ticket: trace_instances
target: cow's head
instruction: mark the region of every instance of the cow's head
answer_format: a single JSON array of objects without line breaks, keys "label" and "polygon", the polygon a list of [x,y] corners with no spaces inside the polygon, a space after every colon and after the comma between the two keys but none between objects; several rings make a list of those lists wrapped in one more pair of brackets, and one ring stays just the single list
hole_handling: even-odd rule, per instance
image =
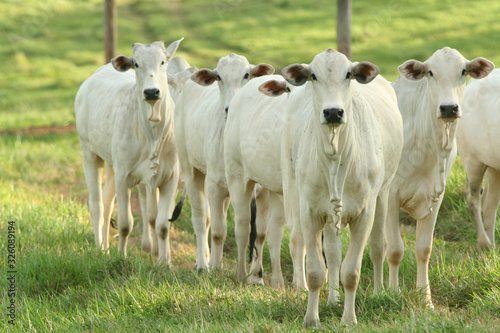
[{"label": "cow's head", "polygon": [[415,81],[426,79],[428,83],[428,93],[430,94],[431,102],[435,107],[437,118],[442,119],[445,123],[450,123],[461,117],[461,106],[465,91],[466,76],[469,75],[475,79],[480,79],[486,77],[494,68],[494,64],[485,58],[476,58],[470,61],[461,55],[457,50],[446,47],[435,52],[429,59],[422,63],[416,60],[409,60],[399,66],[398,70],[402,76],[411,81]]},{"label": "cow's head", "polygon": [[221,58],[218,62],[217,66],[214,70],[208,69],[201,69],[194,73],[191,77],[193,81],[203,86],[209,86],[217,80],[220,93],[220,99],[221,105],[227,113],[231,101],[235,94],[252,78],[264,75],[269,75],[274,73],[274,69],[271,65],[265,64],[260,64],[256,66],[250,65],[247,59],[243,56],[237,55],[233,53],[227,56]]},{"label": "cow's head", "polygon": [[312,82],[313,103],[315,112],[317,113],[320,123],[329,127],[337,127],[345,123],[349,117],[346,114],[352,107],[350,87],[351,81],[354,79],[360,83],[365,84],[370,82],[379,74],[379,69],[374,65],[368,62],[350,62],[345,55],[332,49],[328,49],[317,55],[309,65],[299,64],[293,64],[286,67],[282,70],[283,77],[290,83],[294,85],[302,85],[308,81]]},{"label": "cow's head", "polygon": [[112,65],[117,71],[124,72],[133,67],[136,71],[136,88],[140,99],[150,104],[153,110],[149,120],[158,123],[161,119],[159,108],[152,107],[160,100],[164,98],[168,95],[168,84],[166,72],[166,66],[168,61],[174,54],[183,38],[172,43],[166,49],[163,41],[146,45],[139,43],[133,43],[133,48],[132,57],[121,55],[116,57],[111,60]]}]

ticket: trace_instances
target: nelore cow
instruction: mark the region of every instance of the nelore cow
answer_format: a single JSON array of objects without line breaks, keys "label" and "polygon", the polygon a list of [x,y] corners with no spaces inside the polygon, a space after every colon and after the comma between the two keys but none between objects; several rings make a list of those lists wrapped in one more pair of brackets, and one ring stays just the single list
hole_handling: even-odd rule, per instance
[{"label": "nelore cow", "polygon": [[[181,167],[192,211],[192,222],[197,240],[197,251],[196,268],[200,270],[222,266],[223,248],[227,232],[226,217],[230,199],[225,176],[223,155],[224,147],[223,137],[227,110],[234,95],[250,80],[258,76],[271,74],[275,71],[272,66],[265,64],[251,65],[245,57],[233,53],[220,59],[215,69],[201,69],[195,72],[184,86],[183,90],[176,103],[175,114],[175,133]],[[211,253],[208,244],[208,236],[209,228],[211,228]],[[266,205],[260,203],[260,211]]]},{"label": "nelore cow", "polygon": [[[471,79],[466,87],[462,115],[457,132],[457,146],[466,174],[466,181],[464,190],[477,232],[479,248],[486,249],[495,248],[495,226],[497,211],[500,201],[500,152],[498,148],[500,144],[500,136],[498,132],[500,125],[499,111],[500,107],[500,69],[495,69],[487,78],[480,80]],[[484,190],[482,190],[483,178],[485,179]]]},{"label": "nelore cow", "polygon": [[[128,238],[133,226],[133,219],[130,206],[130,197],[132,189],[137,183],[146,184],[148,198],[148,215],[156,217],[155,227],[158,240],[159,256],[157,261],[161,264],[170,264],[169,236],[170,224],[169,219],[172,213],[179,174],[179,168],[173,130],[173,119],[174,105],[169,92],[166,68],[168,60],[172,57],[182,39],[165,48],[163,42],[155,42],[149,45],[137,43],[133,44],[132,57],[118,56],[112,59],[111,63],[102,67],[81,85],[75,100],[76,123],[82,152],[85,177],[89,191],[89,204],[96,245],[100,249],[106,250],[109,245],[109,223],[104,223],[104,210],[110,215],[110,202],[103,203],[102,187],[101,186],[104,161],[114,170],[114,180],[118,209],[119,251],[126,255]],[[112,193],[109,188],[113,182],[109,182],[105,194]],[[135,68],[135,72],[129,72],[130,68]]]},{"label": "nelore cow", "polygon": [[437,51],[426,61],[409,60],[398,67],[400,78],[391,84],[397,93],[398,105],[404,122],[404,146],[401,160],[391,188],[386,231],[388,243],[387,256],[389,267],[389,286],[398,288],[398,270],[404,251],[404,245],[400,235],[399,214],[400,207],[417,220],[415,253],[417,261],[417,280],[416,285],[424,290],[426,304],[432,308],[431,295],[428,276],[428,263],[432,249],[433,235],[437,217],[445,189],[447,177],[457,154],[456,135],[458,120],[462,115],[462,103],[464,96],[466,78],[467,74],[476,79],[484,78],[493,70],[494,64],[483,58],[477,58],[469,61],[456,50],[446,47]]},{"label": "nelore cow", "polygon": [[[281,138],[283,129],[287,99],[286,95],[275,98],[268,97],[259,92],[258,87],[270,79],[283,81],[282,76],[276,75],[255,78],[244,86],[234,98],[229,108],[224,134],[224,160],[227,183],[235,215],[235,232],[238,250],[238,277],[244,280],[247,276],[247,272],[245,260],[245,253],[249,238],[251,212],[249,207],[253,193],[254,184],[258,184],[268,191],[269,201],[268,224],[268,244],[272,265],[271,285],[275,287],[285,286],[280,266],[280,253],[285,221],[285,214],[282,200],[283,194],[281,150]],[[303,260],[305,254],[301,233],[297,233],[298,229],[292,229],[291,220],[287,220],[290,236],[290,249],[294,264],[294,273],[293,284],[299,289],[306,288]],[[251,267],[248,280],[249,284],[258,279],[262,261],[256,260]],[[261,236],[258,242],[262,245],[264,240]],[[262,235],[263,231],[258,232]]]},{"label": "nelore cow", "polygon": [[[319,320],[318,311],[319,294],[325,280],[325,265],[322,254],[322,231],[324,235],[324,248],[329,270],[335,270],[330,275],[330,284],[337,289],[342,246],[337,232],[349,225],[351,240],[340,270],[341,281],[345,291],[345,300],[342,321],[347,324],[356,323],[355,296],[360,275],[363,250],[370,236],[370,255],[375,269],[375,293],[381,288],[385,245],[384,229],[390,185],[396,171],[402,150],[403,127],[394,92],[388,81],[381,77],[376,66],[368,62],[351,62],[341,53],[329,49],[316,56],[310,64],[292,64],[282,70],[283,77],[291,84],[298,86],[290,92],[282,142],[283,177],[285,200],[295,218],[300,225],[306,246],[306,267],[309,292],[307,309],[304,319],[304,326],[316,326]],[[271,81],[263,84],[259,90],[272,96],[289,90],[285,82]],[[329,302],[337,302],[338,293],[330,291]]]}]

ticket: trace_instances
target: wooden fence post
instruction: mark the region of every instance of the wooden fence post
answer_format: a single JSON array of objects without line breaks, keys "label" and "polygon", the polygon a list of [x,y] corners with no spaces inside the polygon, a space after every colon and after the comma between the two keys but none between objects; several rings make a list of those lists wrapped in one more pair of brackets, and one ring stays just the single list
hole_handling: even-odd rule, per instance
[{"label": "wooden fence post", "polygon": [[346,55],[348,59],[351,59],[351,0],[337,0],[337,43],[338,51]]},{"label": "wooden fence post", "polygon": [[104,0],[104,37],[105,59],[106,64],[115,56],[116,50],[117,40],[117,36],[116,5],[115,0]]}]

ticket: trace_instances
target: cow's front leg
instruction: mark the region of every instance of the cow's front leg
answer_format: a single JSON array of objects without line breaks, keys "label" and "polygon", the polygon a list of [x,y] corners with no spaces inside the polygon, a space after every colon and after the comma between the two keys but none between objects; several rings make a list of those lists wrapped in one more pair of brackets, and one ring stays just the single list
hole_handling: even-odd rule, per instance
[{"label": "cow's front leg", "polygon": [[432,250],[433,236],[437,217],[442,200],[442,196],[435,205],[433,210],[423,219],[417,221],[416,230],[416,238],[415,251],[417,262],[417,280],[416,284],[417,288],[422,288],[424,291],[424,301],[428,308],[434,308],[431,299],[431,294],[428,276],[428,264]]},{"label": "cow's front leg", "polygon": [[319,322],[319,301],[320,291],[324,283],[326,275],[326,269],[322,253],[321,239],[324,222],[316,216],[314,216],[309,206],[301,204],[300,211],[300,223],[306,247],[307,254],[306,259],[307,283],[309,291],[307,308],[303,323],[304,327],[316,327]]}]

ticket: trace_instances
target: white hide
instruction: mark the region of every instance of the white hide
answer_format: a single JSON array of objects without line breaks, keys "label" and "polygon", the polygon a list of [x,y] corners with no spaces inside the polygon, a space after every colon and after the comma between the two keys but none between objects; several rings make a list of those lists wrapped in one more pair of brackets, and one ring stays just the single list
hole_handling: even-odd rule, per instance
[{"label": "white hide", "polygon": [[[410,60],[399,66],[400,78],[391,84],[397,93],[398,105],[404,121],[404,146],[401,161],[392,185],[390,194],[387,227],[389,274],[389,285],[394,288],[398,288],[398,272],[404,249],[400,234],[399,217],[399,208],[403,209],[417,220],[416,240],[417,274],[417,286],[425,290],[425,300],[428,306],[432,307],[428,276],[428,263],[432,247],[434,228],[446,185],[446,180],[457,154],[455,139],[458,120],[462,114],[462,103],[464,95],[466,75],[478,78],[486,77],[493,68],[491,62],[483,58],[477,58],[469,62],[457,50],[446,47],[437,51],[425,62]],[[444,118],[441,111],[452,105],[455,109],[454,117]]]},{"label": "white hide", "polygon": [[[462,117],[457,130],[457,141],[458,149],[467,177],[464,192],[467,198],[472,217],[477,229],[479,248],[487,249],[495,248],[495,226],[497,211],[500,201],[500,152],[498,148],[500,144],[500,135],[498,131],[500,127],[500,69],[495,69],[488,77],[482,80],[471,79],[465,90]],[[483,177],[485,177],[484,191],[482,191]]]},{"label": "white hide", "polygon": [[[220,58],[215,70],[201,69],[194,73],[185,84],[182,92],[176,102],[175,117],[175,133],[181,167],[192,211],[192,223],[197,237],[197,252],[196,267],[200,270],[222,266],[223,246],[227,232],[226,217],[229,204],[229,195],[225,176],[223,154],[224,149],[223,138],[227,108],[233,97],[249,80],[256,76],[272,73],[274,69],[267,64],[251,65],[245,57],[233,54]],[[208,235],[209,227],[211,227],[211,255],[208,244]]]},{"label": "white hide", "polygon": [[[252,195],[252,189],[256,183],[268,190],[271,202],[268,243],[273,265],[272,285],[283,286],[283,279],[279,265],[279,259],[284,222],[284,214],[282,201],[283,187],[281,175],[281,140],[287,96],[272,98],[264,95],[257,90],[261,84],[272,79],[283,80],[280,75],[270,75],[254,79],[245,86],[241,90],[234,98],[229,109],[224,135],[224,159],[226,175],[235,215],[235,232],[238,248],[238,276],[241,280],[247,277],[247,272],[245,262],[245,252],[248,242],[250,213],[249,206]],[[294,248],[300,251],[298,255],[292,252],[294,260],[294,285],[298,288],[306,288],[303,263],[296,266],[296,260],[304,260],[304,246],[300,237],[293,233],[290,226],[289,231],[291,240],[290,249]],[[250,269],[249,282],[255,280],[259,271],[258,266],[254,265]]]},{"label": "white hide", "polygon": [[[304,318],[304,326],[317,326],[319,319],[318,308],[320,291],[325,279],[326,270],[322,254],[324,248],[329,270],[330,289],[329,302],[337,303],[338,292],[333,289],[339,287],[339,271],[342,247],[338,233],[340,229],[348,225],[350,229],[351,239],[346,255],[340,269],[341,280],[345,291],[345,301],[342,321],[348,324],[356,323],[354,304],[357,285],[360,275],[362,254],[369,236],[372,260],[375,272],[375,292],[381,288],[385,244],[384,224],[389,186],[397,168],[402,148],[402,121],[397,106],[396,97],[389,83],[378,74],[376,66],[366,62],[352,63],[341,53],[329,49],[315,57],[309,66],[297,64],[286,67],[282,72],[287,81],[299,86],[290,92],[282,141],[283,180],[287,220],[291,218],[301,228],[307,253],[306,261],[307,283],[309,290],[307,311]],[[333,122],[326,114],[333,109],[342,111],[340,117]],[[324,235],[323,248],[321,237],[323,231]]]},{"label": "white hide", "polygon": [[[112,59],[112,63],[102,67],[82,84],[75,99],[75,110],[77,130],[80,140],[86,181],[89,189],[89,202],[96,246],[106,251],[109,245],[108,223],[104,223],[105,219],[103,214],[110,215],[110,202],[108,194],[114,192],[108,188],[114,184],[117,198],[118,210],[119,250],[125,255],[129,235],[133,226],[133,219],[130,207],[130,195],[133,187],[140,183],[146,186],[149,198],[148,215],[157,216],[155,225],[159,251],[159,264],[170,264],[169,235],[170,224],[168,220],[172,214],[179,173],[179,169],[173,131],[173,116],[174,106],[169,93],[166,71],[167,63],[177,49],[181,40],[172,43],[166,50],[162,42],[156,42],[150,45],[134,44],[132,57],[119,56]],[[101,190],[103,162],[109,166],[108,170],[114,171],[114,181],[109,183],[104,190],[106,200],[103,204],[102,188]],[[159,196],[158,205],[154,199]],[[133,67],[136,72],[128,71]]]}]

